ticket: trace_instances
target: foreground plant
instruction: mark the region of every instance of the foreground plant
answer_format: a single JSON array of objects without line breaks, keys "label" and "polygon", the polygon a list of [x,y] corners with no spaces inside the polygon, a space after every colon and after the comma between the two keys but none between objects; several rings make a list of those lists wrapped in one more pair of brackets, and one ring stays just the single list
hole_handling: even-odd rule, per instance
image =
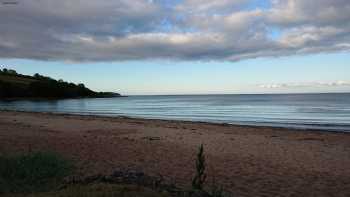
[{"label": "foreground plant", "polygon": [[197,155],[196,164],[196,173],[192,181],[192,189],[197,190],[203,190],[203,186],[206,180],[206,176],[205,171],[206,167],[204,151],[203,144],[200,145],[199,151]]},{"label": "foreground plant", "polygon": [[214,178],[212,183],[210,192],[205,191],[204,189],[204,185],[206,181],[207,176],[205,172],[206,168],[206,162],[205,157],[203,144],[201,144],[198,151],[196,159],[196,170],[194,178],[192,180],[192,194],[189,196],[212,197],[221,197],[225,196],[224,194],[223,187],[216,184],[215,178]]}]

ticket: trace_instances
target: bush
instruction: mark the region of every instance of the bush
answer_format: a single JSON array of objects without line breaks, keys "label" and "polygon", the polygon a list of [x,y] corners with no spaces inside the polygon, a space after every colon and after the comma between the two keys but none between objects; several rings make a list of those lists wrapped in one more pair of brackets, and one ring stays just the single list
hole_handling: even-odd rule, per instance
[{"label": "bush", "polygon": [[37,152],[39,153],[31,153],[26,155],[6,156],[0,156],[0,193],[26,193],[46,191],[53,189],[58,186],[63,180],[63,178],[70,174],[72,169],[72,165],[66,160],[62,158],[57,154],[51,153]]}]

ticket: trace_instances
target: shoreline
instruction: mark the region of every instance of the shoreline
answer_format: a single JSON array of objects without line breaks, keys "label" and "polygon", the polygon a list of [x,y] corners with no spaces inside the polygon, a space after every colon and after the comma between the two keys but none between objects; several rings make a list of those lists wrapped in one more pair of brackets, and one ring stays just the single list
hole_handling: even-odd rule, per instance
[{"label": "shoreline", "polygon": [[77,172],[74,176],[82,178],[97,175],[110,175],[117,170],[131,170],[140,171],[151,176],[162,176],[168,181],[184,187],[189,186],[194,172],[194,163],[199,144],[203,144],[207,163],[208,185],[214,177],[217,182],[234,195],[246,197],[255,196],[335,196],[350,196],[350,133],[345,133],[314,131],[307,131],[283,128],[240,126],[225,124],[202,123],[185,121],[151,120],[121,117],[110,118],[110,117],[29,112],[0,111],[0,155],[5,154],[38,151],[54,151],[77,162]]},{"label": "shoreline", "polygon": [[[80,117],[78,116],[88,117],[99,118],[122,119],[140,120],[149,121],[155,121],[172,122],[200,124],[206,124],[220,126],[244,127],[256,129],[273,129],[284,130],[288,132],[292,130],[296,132],[302,132],[325,133],[323,132],[330,133],[341,133],[350,135],[350,131],[337,129],[329,129],[307,128],[301,128],[290,126],[291,127],[285,126],[277,126],[261,125],[257,125],[233,123],[223,123],[217,122],[201,121],[187,120],[165,119],[152,118],[140,117],[135,117],[122,115],[110,116],[106,115],[86,114],[73,113],[61,112],[44,112],[34,111],[16,110],[12,110],[0,109],[0,113],[3,112],[15,112],[24,113],[43,114],[54,115],[71,116],[75,116]],[[313,125],[312,123],[308,125]],[[317,124],[314,125],[317,126]]]}]

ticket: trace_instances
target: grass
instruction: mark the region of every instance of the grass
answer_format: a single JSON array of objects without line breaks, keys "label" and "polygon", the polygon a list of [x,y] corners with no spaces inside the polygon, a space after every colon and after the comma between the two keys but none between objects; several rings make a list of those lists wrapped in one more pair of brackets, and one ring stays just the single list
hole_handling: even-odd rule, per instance
[{"label": "grass", "polygon": [[24,155],[6,156],[0,156],[0,193],[24,193],[39,192],[48,191],[57,188],[66,176],[69,175],[72,170],[72,166],[69,161],[66,160],[56,154],[47,152],[40,152],[36,153],[32,153]]}]

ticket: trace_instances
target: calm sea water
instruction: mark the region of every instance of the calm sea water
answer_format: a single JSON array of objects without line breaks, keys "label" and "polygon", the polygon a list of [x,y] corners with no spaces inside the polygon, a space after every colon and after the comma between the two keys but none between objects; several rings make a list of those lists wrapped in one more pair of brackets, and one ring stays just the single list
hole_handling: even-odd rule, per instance
[{"label": "calm sea water", "polygon": [[124,116],[159,119],[186,120],[236,124],[287,127],[310,129],[320,129],[350,132],[350,94],[341,93],[343,94],[294,94],[272,95],[192,95],[170,96],[133,96],[117,98],[77,99],[73,99],[53,101],[22,101],[0,102],[0,109],[28,111],[82,114],[89,114],[107,116]]}]

